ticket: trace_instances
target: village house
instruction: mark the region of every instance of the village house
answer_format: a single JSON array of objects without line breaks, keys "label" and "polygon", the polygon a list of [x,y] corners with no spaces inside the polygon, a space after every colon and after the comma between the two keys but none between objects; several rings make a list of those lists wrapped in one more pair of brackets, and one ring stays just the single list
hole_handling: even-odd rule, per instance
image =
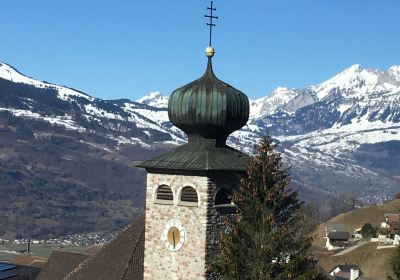
[{"label": "village house", "polygon": [[374,278],[365,276],[361,270],[357,265],[352,264],[350,265],[346,264],[344,265],[338,265],[331,269],[329,274],[331,275],[333,279],[338,280],[379,280],[378,278]]},{"label": "village house", "polygon": [[326,238],[326,247],[329,251],[334,250],[342,249],[349,245],[349,241],[350,235],[348,232],[344,231],[336,231],[328,234],[328,236]]},{"label": "village house", "polygon": [[349,245],[350,234],[349,232],[345,230],[345,226],[341,224],[331,224],[326,227],[325,231],[326,235],[325,237],[326,241],[326,247],[328,251],[336,250],[344,248],[348,245]]},{"label": "village house", "polygon": [[379,229],[378,230],[378,237],[373,239],[371,239],[371,241],[388,243],[396,246],[400,245],[400,237],[399,233],[400,223],[400,214],[386,213],[384,215],[384,220],[381,224]]}]

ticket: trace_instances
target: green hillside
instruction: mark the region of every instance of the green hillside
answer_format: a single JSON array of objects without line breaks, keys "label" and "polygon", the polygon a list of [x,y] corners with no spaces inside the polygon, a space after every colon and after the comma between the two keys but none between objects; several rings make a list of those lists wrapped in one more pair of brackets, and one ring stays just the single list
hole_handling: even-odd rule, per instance
[{"label": "green hillside", "polygon": [[[334,266],[340,264],[357,264],[366,275],[372,277],[377,277],[385,279],[391,270],[390,265],[390,259],[396,249],[393,248],[377,250],[377,243],[366,243],[366,244],[342,256],[332,256],[334,255],[320,257],[319,262],[322,268],[328,271]],[[380,205],[363,208],[343,213],[318,226],[314,233],[314,239],[313,243],[315,252],[319,251],[321,256],[329,254],[321,254],[321,251],[325,244],[325,228],[327,224],[343,224],[350,233],[352,233],[354,229],[359,227],[368,222],[375,226],[380,224],[384,218],[384,213],[400,213],[400,200],[393,200]]]},{"label": "green hillside", "polygon": [[380,205],[363,208],[343,213],[337,216],[318,226],[314,233],[315,233],[313,245],[315,246],[322,247],[325,245],[325,239],[323,239],[325,232],[325,228],[327,224],[344,224],[346,228],[351,234],[355,228],[359,228],[366,223],[370,223],[374,226],[378,226],[384,219],[384,213],[400,213],[400,200],[392,200]]},{"label": "green hillside", "polygon": [[338,264],[357,264],[366,276],[375,277],[379,278],[386,279],[387,275],[391,273],[390,259],[395,251],[395,248],[381,249],[377,251],[377,243],[368,243],[364,245],[345,255],[339,256],[333,256],[327,257],[320,259],[319,264],[322,268],[328,271]]}]

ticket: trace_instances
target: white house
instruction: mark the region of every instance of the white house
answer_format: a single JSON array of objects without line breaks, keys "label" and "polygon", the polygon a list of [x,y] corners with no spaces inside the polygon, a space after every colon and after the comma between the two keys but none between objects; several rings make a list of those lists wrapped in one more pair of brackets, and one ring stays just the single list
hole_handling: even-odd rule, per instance
[{"label": "white house", "polygon": [[345,231],[332,231],[334,232],[330,232],[325,238],[326,238],[326,247],[329,251],[334,250],[340,249],[345,247],[348,243],[350,235],[349,232]]},{"label": "white house", "polygon": [[390,225],[389,218],[387,215],[385,218],[385,221],[382,222],[380,227],[383,228],[390,228]]},{"label": "white house", "polygon": [[334,278],[333,279],[343,280],[345,279],[352,280],[373,279],[365,276],[364,277],[363,273],[357,265],[338,265],[330,271],[330,275]]}]

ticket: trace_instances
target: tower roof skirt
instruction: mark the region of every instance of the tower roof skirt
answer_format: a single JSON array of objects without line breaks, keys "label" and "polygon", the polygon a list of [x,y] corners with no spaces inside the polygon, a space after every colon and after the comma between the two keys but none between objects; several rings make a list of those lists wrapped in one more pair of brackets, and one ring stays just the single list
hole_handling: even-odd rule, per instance
[{"label": "tower roof skirt", "polygon": [[196,143],[189,143],[172,150],[153,159],[141,163],[138,167],[149,169],[185,170],[198,171],[244,171],[250,158],[249,156],[228,146],[222,147],[217,147],[212,143],[208,143],[205,141],[200,141]]}]

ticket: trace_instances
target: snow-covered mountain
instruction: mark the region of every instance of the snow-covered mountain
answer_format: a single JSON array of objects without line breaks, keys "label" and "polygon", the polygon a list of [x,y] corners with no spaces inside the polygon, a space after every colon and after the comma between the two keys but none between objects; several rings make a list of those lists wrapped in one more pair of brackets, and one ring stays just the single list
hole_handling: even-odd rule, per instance
[{"label": "snow-covered mountain", "polygon": [[[134,126],[138,129],[138,133],[148,138],[153,133],[157,134],[164,133],[171,142],[177,144],[183,141],[180,137],[176,137],[174,133],[171,133],[171,125],[164,123],[168,121],[167,110],[153,107],[155,105],[162,107],[166,107],[168,102],[168,98],[162,96],[159,92],[152,93],[136,102],[128,100],[104,100],[92,97],[79,91],[63,86],[56,85],[41,81],[25,76],[9,65],[0,62],[0,78],[18,84],[29,85],[39,89],[43,89],[50,93],[47,97],[52,98],[70,110],[78,110],[82,117],[88,122],[96,122],[114,131],[122,130],[120,126],[114,127],[104,123],[108,121],[127,123]],[[39,119],[48,123],[60,125],[67,129],[79,131],[86,131],[89,129],[84,125],[82,125],[82,120],[75,119],[73,115],[66,112],[60,112],[60,115],[50,111],[37,112],[37,108],[38,102],[37,98],[23,97],[19,96],[19,102],[11,106],[0,106],[0,111],[7,111],[16,116],[31,119]],[[126,139],[122,136],[113,139],[123,143],[139,143],[145,147],[150,147],[141,137],[137,138],[133,137]],[[154,138],[149,141],[153,142]]]},{"label": "snow-covered mountain", "polygon": [[167,108],[168,106],[168,97],[159,92],[153,92],[137,100],[138,103],[140,103],[155,107],[160,108]]},{"label": "snow-covered mountain", "polygon": [[362,69],[360,65],[356,64],[323,83],[313,88],[320,100],[325,100],[335,98],[338,91],[342,97],[353,98],[362,97],[369,94],[389,91],[398,90],[400,83],[399,77],[396,68],[398,71],[398,66],[392,67],[385,72],[381,72],[375,69]]},{"label": "snow-covered mountain", "polygon": [[0,78],[16,83],[21,83],[34,86],[34,87],[39,88],[48,89],[52,89],[56,90],[59,97],[64,100],[67,100],[72,97],[79,97],[87,99],[91,101],[91,100],[95,99],[83,93],[76,90],[71,89],[67,87],[60,86],[37,80],[24,75],[19,72],[11,66],[5,63],[0,62]]},{"label": "snow-covered mountain", "polygon": [[312,104],[318,101],[318,99],[313,91],[307,90],[290,89],[282,87],[279,87],[269,95],[265,97],[255,100],[251,100],[250,103],[251,108],[250,113],[250,118],[253,119],[261,118],[266,115],[271,115],[276,113],[282,111],[289,113],[293,113],[302,107]]},{"label": "snow-covered mountain", "polygon": [[[284,160],[292,167],[292,175],[296,184],[312,197],[313,193],[322,193],[334,197],[339,197],[345,193],[351,193],[364,202],[377,202],[392,196],[394,192],[400,191],[398,179],[400,175],[400,153],[398,148],[400,141],[400,66],[394,66],[385,71],[362,68],[358,65],[353,65],[325,82],[303,89],[291,89],[280,87],[265,97],[251,101],[250,119],[244,128],[232,134],[229,140],[230,144],[248,153],[254,152],[254,146],[262,136],[268,133],[281,142],[280,146]],[[104,149],[116,154],[128,145],[140,147],[142,155],[163,148],[181,144],[186,141],[184,134],[169,122],[167,111],[168,97],[158,92],[154,92],[135,101],[125,100],[102,100],[72,89],[39,81],[23,75],[7,64],[0,63],[0,113],[10,119],[37,120],[52,126],[86,135],[82,143],[92,148]],[[35,127],[33,135],[42,135],[48,132]],[[24,88],[14,91],[8,88]]]},{"label": "snow-covered mountain", "polygon": [[[280,141],[284,158],[289,165],[293,167],[295,179],[302,185],[307,184],[309,188],[322,189],[333,195],[346,192],[353,192],[364,201],[380,201],[389,197],[396,191],[400,190],[400,185],[396,179],[400,174],[400,169],[392,166],[398,164],[400,150],[396,149],[400,139],[400,66],[393,66],[384,72],[374,69],[363,69],[358,65],[354,65],[322,83],[305,89],[291,89],[280,87],[267,96],[256,100],[251,100],[250,118],[248,124],[241,130],[236,132],[229,138],[230,144],[251,154],[254,144],[264,135],[268,133]],[[306,178],[315,177],[311,182],[306,182]],[[318,173],[319,180],[314,179]]]}]

